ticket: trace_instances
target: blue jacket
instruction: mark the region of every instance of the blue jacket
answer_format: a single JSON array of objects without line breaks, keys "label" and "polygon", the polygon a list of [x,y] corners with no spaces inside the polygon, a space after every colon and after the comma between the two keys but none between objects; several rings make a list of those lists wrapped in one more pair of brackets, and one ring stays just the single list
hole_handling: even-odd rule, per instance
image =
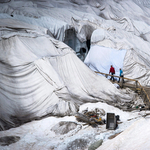
[{"label": "blue jacket", "polygon": [[123,71],[121,69],[120,71],[120,76],[124,75],[123,74]]}]

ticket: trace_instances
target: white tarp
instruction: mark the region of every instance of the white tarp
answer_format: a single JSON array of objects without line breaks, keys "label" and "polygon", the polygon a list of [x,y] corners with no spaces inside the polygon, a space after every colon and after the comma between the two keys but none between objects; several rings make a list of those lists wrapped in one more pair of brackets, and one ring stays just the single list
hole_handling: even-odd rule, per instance
[{"label": "white tarp", "polygon": [[[150,53],[149,49],[150,45],[149,40],[150,25],[150,20],[147,16],[148,8],[144,14],[140,9],[145,6],[138,7],[134,2],[128,1],[114,2],[116,1],[103,1],[97,2],[93,0],[93,3],[87,1],[83,4],[81,2],[67,1],[18,1],[14,0],[7,3],[0,3],[0,18],[5,18],[0,21],[0,32],[1,72],[1,105],[5,106],[0,110],[1,119],[9,121],[10,116],[29,116],[25,118],[30,118],[41,116],[49,113],[62,115],[71,114],[76,111],[78,107],[75,103],[79,104],[90,101],[96,101],[103,100],[107,101],[114,100],[124,100],[131,101],[131,97],[120,93],[106,78],[96,75],[78,59],[72,50],[67,46],[62,43],[50,38],[46,33],[50,32],[53,37],[63,41],[66,29],[74,28],[77,34],[77,37],[82,41],[86,41],[92,34],[95,29],[104,29],[103,36],[98,44],[111,50],[116,50],[116,56],[121,54],[117,53],[126,49],[126,54],[124,58],[123,69],[126,77],[137,79],[144,85],[150,85],[150,63],[149,59]],[[139,14],[145,15],[147,19],[137,17],[137,14],[131,9],[138,8]],[[128,12],[127,16],[123,13],[118,13],[126,11],[128,4],[133,8],[128,10],[132,13],[132,18]],[[123,59],[119,59],[116,61],[112,60],[109,63],[123,61]],[[118,70],[117,67],[123,67],[121,62],[119,66],[116,65],[116,71]],[[44,109],[41,109],[42,105],[40,104],[44,104]],[[42,97],[42,91],[44,91],[44,97]],[[23,113],[19,113],[21,108]],[[38,102],[37,107],[34,105]],[[121,9],[123,5],[125,9]],[[50,87],[51,91],[47,91]],[[28,100],[32,97],[32,101]],[[67,109],[59,109],[63,107]],[[55,101],[48,101],[52,99]],[[44,87],[46,87],[46,92]],[[27,91],[23,89],[28,89]]]},{"label": "white tarp", "polygon": [[[126,77],[137,79],[144,85],[150,85],[150,21],[150,9],[149,0],[58,0],[29,0],[25,1],[21,0],[0,0],[0,81],[0,127],[10,124],[12,126],[12,122],[17,123],[16,117],[25,121],[45,115],[65,115],[72,114],[77,111],[78,105],[86,102],[103,101],[120,101],[124,102],[132,100],[130,96],[119,92],[106,78],[97,75],[80,61],[69,47],[58,41],[64,39],[66,30],[71,28],[75,29],[77,36],[81,41],[85,41],[91,37],[92,32],[96,29],[100,28],[104,30],[104,38],[97,45],[109,48],[115,50],[126,50],[126,54],[124,58],[123,69]],[[105,126],[100,129],[85,126],[80,128],[81,132],[76,129],[62,136],[56,134],[50,130],[57,123],[63,120],[68,121],[74,121],[76,117],[66,117],[62,118],[52,117],[37,121],[33,121],[22,126],[5,131],[0,131],[0,137],[18,135],[21,139],[17,142],[8,146],[0,146],[3,150],[22,149],[64,149],[69,147],[71,141],[71,146],[75,146],[79,148],[76,141],[84,139],[88,139],[88,144],[102,138],[106,139],[111,134],[116,133],[121,131],[125,131],[112,140],[108,140],[108,143],[103,143],[101,149],[106,149],[110,146],[110,149],[149,149],[149,115],[145,120],[141,120],[137,122],[132,126],[125,130],[131,122],[129,120],[120,124],[118,129],[113,132],[106,132]],[[138,118],[147,111],[128,113],[119,111],[117,108],[111,108],[106,105],[96,103],[94,107],[102,108],[108,112],[108,111],[121,113],[121,120],[134,118]],[[58,40],[54,40],[46,35],[48,33]],[[1,20],[2,18],[7,19],[7,21]],[[91,102],[88,107],[91,107]]]},{"label": "white tarp", "polygon": [[0,22],[3,21],[2,25],[0,24],[1,31],[0,50],[0,82],[1,80],[0,89],[0,119],[5,122],[13,122],[14,120],[9,118],[17,117],[21,120],[25,121],[29,119],[40,117],[48,114],[61,116],[74,114],[78,109],[78,105],[86,102],[105,101],[112,101],[129,102],[134,98],[132,96],[122,93],[112,84],[104,77],[101,77],[97,75],[92,71],[75,55],[73,50],[63,43],[53,39],[48,36],[43,34],[40,30],[34,30],[29,24],[28,29],[25,28],[25,24],[18,21],[16,29],[12,23],[12,29],[10,24],[10,20],[6,19],[2,19]]},{"label": "white tarp", "polygon": [[111,65],[115,68],[115,75],[119,76],[119,69],[122,68],[123,68],[123,64],[125,55],[126,54],[126,50],[118,50],[110,48],[104,47],[97,45],[95,45],[91,47],[89,52],[84,62],[87,66],[93,70],[93,71],[100,72],[104,73],[109,74],[109,70]]}]

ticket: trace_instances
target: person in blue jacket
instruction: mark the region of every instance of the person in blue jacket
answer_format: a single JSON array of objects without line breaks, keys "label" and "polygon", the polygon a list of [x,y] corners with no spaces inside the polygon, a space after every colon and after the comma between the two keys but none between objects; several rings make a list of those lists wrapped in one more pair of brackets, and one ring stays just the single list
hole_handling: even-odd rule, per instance
[{"label": "person in blue jacket", "polygon": [[[122,78],[124,84],[124,79],[123,78],[124,77],[122,69],[120,67],[120,76],[121,78],[122,76]],[[118,84],[120,82],[120,78],[119,79]]]}]

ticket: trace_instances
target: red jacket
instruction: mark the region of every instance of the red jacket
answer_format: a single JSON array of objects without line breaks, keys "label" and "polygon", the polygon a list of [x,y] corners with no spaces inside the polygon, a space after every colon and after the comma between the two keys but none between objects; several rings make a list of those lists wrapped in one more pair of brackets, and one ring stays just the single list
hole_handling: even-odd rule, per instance
[{"label": "red jacket", "polygon": [[109,72],[110,74],[110,72],[115,74],[115,70],[114,67],[111,67]]}]

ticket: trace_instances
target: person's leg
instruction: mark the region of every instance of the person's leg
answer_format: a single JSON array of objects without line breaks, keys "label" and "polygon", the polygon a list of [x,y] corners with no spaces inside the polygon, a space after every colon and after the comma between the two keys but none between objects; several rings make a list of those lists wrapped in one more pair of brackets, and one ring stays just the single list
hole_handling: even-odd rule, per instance
[{"label": "person's leg", "polygon": [[121,75],[122,78],[121,79],[124,84],[124,78],[123,77],[125,76]]},{"label": "person's leg", "polygon": [[[114,81],[115,81],[114,76],[112,76],[113,80]],[[111,74],[114,75],[114,73]]]},{"label": "person's leg", "polygon": [[[111,81],[112,79],[112,75],[110,79]],[[111,73],[110,73],[111,75],[113,74]]]},{"label": "person's leg", "polygon": [[122,76],[123,83],[125,83],[124,80],[124,76]]}]

